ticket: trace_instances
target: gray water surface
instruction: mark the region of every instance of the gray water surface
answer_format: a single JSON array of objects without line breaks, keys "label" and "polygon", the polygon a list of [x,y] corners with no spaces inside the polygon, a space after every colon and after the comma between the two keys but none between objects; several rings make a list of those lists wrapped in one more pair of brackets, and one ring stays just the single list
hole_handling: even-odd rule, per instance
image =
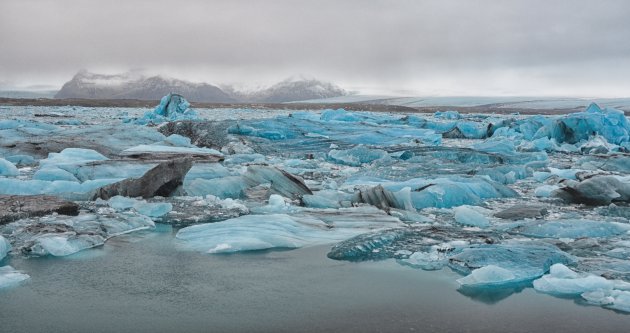
[{"label": "gray water surface", "polygon": [[228,255],[212,255],[180,251],[176,247],[171,229],[163,228],[161,232],[149,232],[119,237],[108,241],[104,247],[87,251],[67,258],[37,258],[4,260],[13,266],[31,275],[31,280],[19,286],[0,291],[0,332],[306,332],[329,331],[354,332],[590,332],[628,332],[630,316],[593,306],[583,306],[570,299],[561,299],[537,293],[530,288],[467,296],[457,291],[456,274],[450,271],[428,272],[401,266],[394,261],[355,263],[334,261],[326,258],[329,245],[290,251],[257,252]]}]

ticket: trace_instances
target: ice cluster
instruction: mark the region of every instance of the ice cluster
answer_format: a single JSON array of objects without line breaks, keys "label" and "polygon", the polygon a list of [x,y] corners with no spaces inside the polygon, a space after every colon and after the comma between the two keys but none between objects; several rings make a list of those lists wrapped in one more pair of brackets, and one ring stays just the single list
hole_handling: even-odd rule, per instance
[{"label": "ice cluster", "polygon": [[[0,237],[0,254],[32,256],[65,256],[104,244],[111,237],[128,232],[152,229],[156,223],[170,223],[176,230],[174,242],[180,250],[210,253],[288,249],[327,244],[330,259],[354,261],[395,259],[399,264],[416,269],[433,270],[448,268],[462,275],[458,281],[462,293],[474,298],[475,292],[533,287],[542,292],[579,298],[585,302],[629,312],[627,283],[630,279],[630,124],[622,111],[590,105],[585,111],[563,115],[530,116],[469,114],[447,111],[427,115],[354,112],[343,110],[277,112],[277,116],[201,120],[202,108],[196,114],[179,94],[168,94],[156,109],[145,112],[140,118],[121,124],[119,118],[132,119],[125,111],[116,119],[116,125],[98,124],[93,112],[78,122],[55,124],[22,119],[0,120],[0,195],[55,195],[80,202],[82,210],[78,216],[53,215],[20,219],[0,227],[6,247]],[[193,165],[180,182],[166,183],[170,193],[142,198],[112,195],[92,202],[92,193],[103,186],[130,179],[138,179],[164,161],[186,157]],[[7,267],[4,275],[16,277],[22,274]],[[153,126],[142,126],[176,120],[192,120]],[[252,114],[269,110],[250,110]]]}]

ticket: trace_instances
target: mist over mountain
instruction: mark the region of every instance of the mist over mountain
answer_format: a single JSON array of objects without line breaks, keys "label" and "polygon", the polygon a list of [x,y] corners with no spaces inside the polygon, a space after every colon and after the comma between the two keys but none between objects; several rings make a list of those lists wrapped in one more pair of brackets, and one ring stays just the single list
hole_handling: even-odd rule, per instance
[{"label": "mist over mountain", "polygon": [[235,100],[229,96],[218,87],[205,83],[194,83],[186,81],[158,76],[146,76],[133,72],[111,75],[91,73],[86,70],[81,70],[69,81],[64,84],[60,91],[56,94],[55,98],[113,99],[127,99],[156,100],[171,92],[176,92],[185,96],[188,100],[198,102],[234,102]]},{"label": "mist over mountain", "polygon": [[280,103],[285,102],[343,96],[348,94],[345,90],[334,84],[310,78],[290,78],[269,87],[246,91],[236,89],[230,86],[219,87],[205,83],[197,83],[159,76],[148,76],[135,72],[110,75],[93,73],[86,70],[80,70],[70,81],[66,82],[54,98],[110,99],[125,99],[156,100],[171,92],[180,93],[192,102],[215,102],[219,103],[248,102]]}]

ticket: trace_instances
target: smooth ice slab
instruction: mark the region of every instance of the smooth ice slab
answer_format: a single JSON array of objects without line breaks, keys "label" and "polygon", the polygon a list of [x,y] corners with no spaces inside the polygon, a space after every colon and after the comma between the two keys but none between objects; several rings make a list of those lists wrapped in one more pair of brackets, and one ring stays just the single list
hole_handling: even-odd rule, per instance
[{"label": "smooth ice slab", "polygon": [[350,229],[342,230],[330,229],[324,222],[314,219],[292,217],[284,214],[272,214],[270,215],[248,215],[220,222],[193,226],[181,229],[176,236],[186,248],[209,253],[223,253],[280,248],[298,248],[307,245],[329,243],[342,240],[355,235],[356,231]]}]

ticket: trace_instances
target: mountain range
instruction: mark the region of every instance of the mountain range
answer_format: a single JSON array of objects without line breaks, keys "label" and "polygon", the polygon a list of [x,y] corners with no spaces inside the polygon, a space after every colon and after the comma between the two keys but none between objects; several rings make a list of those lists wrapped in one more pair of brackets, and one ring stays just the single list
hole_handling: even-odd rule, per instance
[{"label": "mountain range", "polygon": [[296,78],[288,79],[268,87],[247,91],[237,90],[230,86],[219,87],[206,83],[197,83],[159,76],[148,76],[134,72],[110,75],[93,73],[86,70],[81,70],[56,93],[55,98],[108,99],[123,99],[156,100],[171,92],[179,93],[192,102],[222,103],[251,102],[277,103],[343,96],[348,94],[345,90],[332,83],[320,81],[315,79]]}]

